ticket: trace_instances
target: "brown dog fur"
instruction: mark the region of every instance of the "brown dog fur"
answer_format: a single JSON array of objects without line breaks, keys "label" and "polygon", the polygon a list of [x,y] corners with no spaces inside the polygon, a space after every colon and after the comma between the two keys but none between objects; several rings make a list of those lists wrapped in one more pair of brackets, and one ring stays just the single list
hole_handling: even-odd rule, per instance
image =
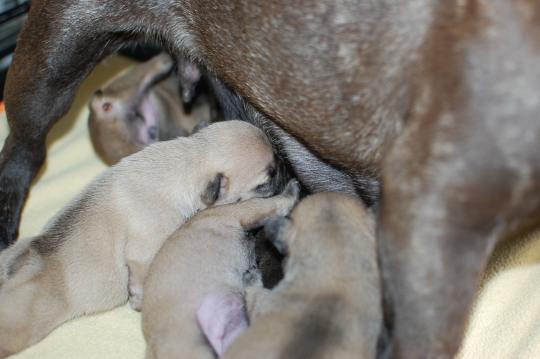
[{"label": "brown dog fur", "polygon": [[290,219],[284,218],[270,221],[266,228],[269,237],[286,255],[285,277],[273,290],[263,289],[259,271],[250,271],[254,277],[246,288],[246,297],[251,326],[232,345],[225,355],[225,359],[250,359],[255,357],[263,359],[332,359],[375,358],[376,343],[382,324],[380,281],[376,258],[376,249],[373,218],[356,199],[338,193],[320,193],[305,198],[293,211]]},{"label": "brown dog fur", "polygon": [[141,307],[143,281],[154,256],[166,239],[190,217],[209,206],[236,202],[254,197],[268,197],[281,192],[286,180],[282,169],[278,168],[271,145],[261,131],[245,122],[235,121],[214,124],[191,136],[155,144],[123,160],[100,175],[82,191],[76,199],[52,219],[41,234],[35,237],[21,239],[0,254],[0,353],[5,357],[39,341],[53,329],[64,322],[78,316],[109,310],[125,302],[129,298],[135,310]]}]

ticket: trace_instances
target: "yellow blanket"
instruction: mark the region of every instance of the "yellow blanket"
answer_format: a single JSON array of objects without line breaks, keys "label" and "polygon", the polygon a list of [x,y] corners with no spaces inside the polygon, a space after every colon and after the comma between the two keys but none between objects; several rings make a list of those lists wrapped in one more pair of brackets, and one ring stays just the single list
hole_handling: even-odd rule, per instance
[{"label": "yellow blanket", "polygon": [[[540,358],[540,231],[525,237],[503,243],[497,250],[486,272],[486,279],[478,295],[467,333],[459,358],[513,359]],[[113,57],[98,67],[83,84],[71,110],[53,129],[49,136],[48,145],[49,149],[47,162],[34,184],[22,217],[20,236],[26,237],[38,234],[46,222],[71,199],[96,175],[105,169],[106,165],[98,159],[91,145],[87,127],[88,110],[87,105],[93,91],[101,87],[113,77],[128,69],[134,62],[121,57]],[[125,359],[143,358],[145,345],[140,326],[140,314],[130,309],[128,304],[109,312],[77,319],[60,326],[41,342],[12,357],[16,359],[38,358],[43,359],[81,358],[88,359]],[[9,131],[4,114],[0,118],[0,138],[1,144]]]}]

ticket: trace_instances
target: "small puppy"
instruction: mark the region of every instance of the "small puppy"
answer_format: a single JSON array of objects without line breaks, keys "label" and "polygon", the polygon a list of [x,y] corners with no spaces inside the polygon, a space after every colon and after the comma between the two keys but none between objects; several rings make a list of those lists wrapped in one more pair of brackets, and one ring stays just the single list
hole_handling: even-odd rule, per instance
[{"label": "small puppy", "polygon": [[375,358],[377,340],[382,322],[380,285],[376,257],[376,249],[373,219],[366,211],[360,202],[343,194],[331,193],[319,193],[306,198],[293,211],[291,217],[271,220],[266,226],[267,235],[281,252],[287,253],[284,279],[272,290],[262,288],[259,270],[251,270],[246,276],[246,298],[251,325],[230,347],[223,358],[248,359],[256,358],[295,359],[311,358],[340,359]]},{"label": "small puppy", "polygon": [[254,197],[269,197],[281,192],[288,178],[264,134],[254,126],[240,121],[228,121],[211,125],[190,136],[155,144],[123,160],[100,175],[70,204],[51,220],[39,236],[19,240],[0,254],[0,358],[15,353],[40,340],[58,325],[77,316],[109,310],[125,302],[129,297],[132,307],[137,309],[141,307],[142,285],[151,261],[166,239],[188,219],[208,206],[239,202]]},{"label": "small puppy", "polygon": [[142,315],[143,331],[148,344],[146,358],[214,358],[222,355],[233,339],[247,327],[247,320],[244,302],[244,285],[241,275],[254,265],[253,241],[246,240],[245,231],[261,226],[271,218],[288,214],[298,199],[299,187],[296,181],[291,181],[281,195],[266,199],[258,198],[239,203],[214,207],[201,212],[191,219],[168,239],[153,261],[144,285],[144,295]]},{"label": "small puppy", "polygon": [[193,110],[190,114],[186,113],[182,102],[182,98],[192,99],[194,95],[194,80],[187,78],[189,89],[180,90],[183,73],[191,74],[189,61],[183,58],[182,67],[179,76],[169,75],[175,63],[168,53],[163,52],[149,60],[134,67],[125,74],[114,81],[104,89],[96,91],[89,104],[90,112],[88,124],[92,141],[96,151],[103,160],[110,165],[115,165],[120,159],[140,150],[151,143],[173,139],[180,136],[187,136],[198,122],[203,121],[210,122],[209,113],[205,115],[203,108],[199,111]]}]

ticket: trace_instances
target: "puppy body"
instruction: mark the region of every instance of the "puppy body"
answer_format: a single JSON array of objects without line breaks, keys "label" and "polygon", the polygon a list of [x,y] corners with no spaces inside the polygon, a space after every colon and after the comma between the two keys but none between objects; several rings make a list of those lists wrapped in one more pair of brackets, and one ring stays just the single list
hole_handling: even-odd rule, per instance
[{"label": "puppy body", "polygon": [[71,318],[110,309],[125,302],[129,295],[133,308],[140,309],[143,280],[152,259],[165,240],[191,216],[210,205],[231,203],[254,197],[266,197],[279,193],[285,182],[283,171],[277,166],[271,146],[260,130],[251,125],[238,121],[214,124],[191,136],[156,144],[125,159],[96,178],[77,198],[55,217],[37,237],[22,239],[0,254],[0,346],[3,356],[17,352],[41,339],[55,327]]},{"label": "puppy body", "polygon": [[[244,202],[216,207],[200,212],[172,235],[166,242],[153,261],[144,285],[143,318],[143,330],[148,343],[147,358],[215,358],[215,352],[219,357],[236,336],[248,326],[244,305],[244,287],[241,275],[254,265],[253,242],[246,239],[244,232],[264,224],[270,217],[287,215],[298,198],[299,189],[297,183],[292,181],[281,195],[266,199],[256,198]],[[203,332],[208,341],[204,339]]]},{"label": "puppy body", "polygon": [[190,115],[186,113],[181,99],[179,77],[169,75],[174,65],[172,58],[166,53],[161,53],[148,61],[138,65],[103,89],[96,91],[89,104],[90,114],[88,123],[92,141],[98,153],[105,162],[111,165],[116,164],[120,159],[138,151],[150,144],[159,141],[169,140],[181,136],[187,136],[196,124],[202,120],[209,122],[210,118],[201,118],[193,111]]},{"label": "puppy body", "polygon": [[267,232],[278,248],[287,253],[284,279],[273,290],[263,289],[259,271],[250,271],[253,277],[246,289],[246,297],[251,325],[231,346],[224,358],[249,359],[257,352],[257,358],[295,359],[308,358],[342,359],[347,358],[374,358],[377,338],[380,331],[382,318],[379,276],[376,260],[374,221],[358,200],[336,193],[320,193],[306,198],[295,208],[290,219],[282,218],[267,223]]}]

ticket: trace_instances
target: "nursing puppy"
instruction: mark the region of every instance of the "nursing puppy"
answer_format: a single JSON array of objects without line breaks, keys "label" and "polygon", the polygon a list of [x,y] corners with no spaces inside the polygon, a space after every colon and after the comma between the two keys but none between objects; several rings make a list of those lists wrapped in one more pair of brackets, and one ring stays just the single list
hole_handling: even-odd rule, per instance
[{"label": "nursing puppy", "polygon": [[211,208],[199,213],[173,234],[166,242],[153,261],[145,281],[142,317],[143,331],[148,344],[146,354],[146,358],[214,358],[222,355],[228,346],[247,326],[247,321],[244,303],[244,289],[242,274],[254,265],[253,241],[246,240],[245,231],[261,226],[271,218],[287,215],[299,197],[299,187],[296,181],[291,181],[281,195],[266,199],[256,198],[244,202]]},{"label": "nursing puppy", "polygon": [[129,297],[132,307],[139,309],[141,305],[142,285],[151,261],[166,239],[188,219],[208,206],[232,203],[255,197],[269,197],[281,192],[286,182],[286,177],[281,166],[277,161],[270,144],[260,130],[244,122],[231,121],[211,125],[190,136],[155,144],[123,160],[97,177],[78,197],[55,217],[38,236],[19,240],[0,254],[0,358],[15,353],[40,340],[58,325],[77,316],[109,310],[125,302]]},{"label": "nursing puppy", "polygon": [[[185,111],[182,99],[191,100],[194,95],[194,87],[200,76],[197,67],[193,66],[187,59],[182,59],[182,65],[178,75],[169,75],[175,63],[170,55],[164,52],[149,60],[136,66],[103,89],[95,92],[89,104],[90,114],[88,123],[92,142],[97,152],[104,161],[110,165],[116,164],[120,159],[136,152],[148,145],[155,142],[168,140],[181,136],[187,136],[198,122],[203,121],[210,122],[210,116],[202,108],[189,114]],[[194,72],[199,75],[197,79],[185,77]],[[182,81],[186,82],[186,87],[181,89]]]},{"label": "nursing puppy", "polygon": [[321,359],[374,358],[382,319],[380,282],[376,260],[376,249],[373,219],[358,201],[345,195],[334,193],[319,193],[306,198],[293,211],[291,217],[271,220],[266,226],[267,235],[282,252],[287,253],[284,279],[273,290],[263,289],[259,270],[252,270],[244,277],[249,284],[246,288],[246,298],[251,325],[231,346],[223,358],[247,359],[256,358],[294,359],[313,358]]}]

